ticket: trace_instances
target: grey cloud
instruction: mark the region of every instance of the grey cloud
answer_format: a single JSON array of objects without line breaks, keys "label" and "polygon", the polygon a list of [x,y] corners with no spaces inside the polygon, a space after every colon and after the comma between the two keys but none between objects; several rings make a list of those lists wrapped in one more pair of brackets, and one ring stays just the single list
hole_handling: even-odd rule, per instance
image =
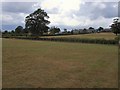
[{"label": "grey cloud", "polygon": [[119,3],[115,2],[103,2],[102,5],[103,3],[106,7],[102,9],[100,9],[99,3],[98,6],[94,6],[93,3],[95,2],[86,2],[85,4],[81,4],[80,7],[80,8],[79,12],[74,12],[76,16],[86,16],[93,20],[99,18],[97,17],[102,16],[106,18],[111,18],[119,16],[118,15],[118,8],[116,8],[118,7],[114,8],[113,5],[117,5]]},{"label": "grey cloud", "polygon": [[29,13],[34,11],[32,7],[32,5],[36,3],[37,2],[2,2],[2,11],[5,12],[18,13]]},{"label": "grey cloud", "polygon": [[118,2],[118,15],[120,18],[120,2]]},{"label": "grey cloud", "polygon": [[119,3],[111,2],[104,3],[106,2],[102,3],[106,6],[104,9],[99,9],[98,7],[94,8],[93,12],[91,13],[94,13],[94,17],[95,15],[99,16],[102,16],[106,18],[111,18],[119,16],[118,15],[118,8],[114,8],[113,6],[114,4],[118,4]]},{"label": "grey cloud", "polygon": [[22,24],[18,24],[16,25],[2,25],[2,31],[9,30],[9,31],[12,30],[16,30],[14,29],[18,26],[20,26],[24,27],[24,25]]}]

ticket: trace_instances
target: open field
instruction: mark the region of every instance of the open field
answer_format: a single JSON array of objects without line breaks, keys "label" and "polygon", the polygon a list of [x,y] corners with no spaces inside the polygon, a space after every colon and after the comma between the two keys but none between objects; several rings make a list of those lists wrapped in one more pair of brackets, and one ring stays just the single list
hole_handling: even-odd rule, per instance
[{"label": "open field", "polygon": [[0,90],[2,87],[2,38],[0,38]]},{"label": "open field", "polygon": [[117,74],[118,66],[117,62],[118,60],[118,50],[117,46],[109,45],[88,44],[74,43],[53,42],[47,41],[37,41],[27,40],[7,39],[3,39],[3,69],[3,88],[10,87],[14,87],[18,88],[20,87],[25,88],[30,87],[35,88],[39,87],[44,88],[56,87],[65,88],[84,88],[88,87],[89,88],[113,88],[118,86],[118,82],[117,84],[118,78],[118,72]]},{"label": "open field", "polygon": [[94,33],[90,34],[83,34],[73,35],[69,35],[55,36],[45,36],[49,38],[50,37],[54,37],[61,38],[59,37],[70,38],[83,38],[96,39],[107,39],[108,40],[113,39],[111,40],[115,39],[116,35],[112,33]]}]

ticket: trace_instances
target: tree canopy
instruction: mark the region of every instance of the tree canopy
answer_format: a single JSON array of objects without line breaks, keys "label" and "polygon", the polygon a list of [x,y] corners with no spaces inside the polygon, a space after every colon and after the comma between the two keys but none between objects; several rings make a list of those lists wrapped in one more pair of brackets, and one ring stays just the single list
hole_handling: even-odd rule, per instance
[{"label": "tree canopy", "polygon": [[26,22],[25,27],[31,34],[36,36],[43,35],[43,33],[48,32],[49,27],[47,25],[51,22],[47,20],[49,17],[45,11],[39,8],[40,9],[38,9],[26,17],[25,22],[25,24]]},{"label": "tree canopy", "polygon": [[22,33],[23,29],[23,27],[22,26],[18,26],[15,30],[15,33],[18,34]]},{"label": "tree canopy", "polygon": [[113,23],[111,26],[112,32],[116,34],[116,35],[119,34],[120,34],[120,24],[119,19],[115,19],[114,18]]},{"label": "tree canopy", "polygon": [[102,31],[104,28],[103,27],[99,27],[98,30],[98,31]]},{"label": "tree canopy", "polygon": [[93,27],[89,27],[89,29],[95,29]]},{"label": "tree canopy", "polygon": [[55,27],[51,27],[50,30],[51,35],[52,34],[59,33],[60,32],[60,28],[58,28],[54,26]]}]

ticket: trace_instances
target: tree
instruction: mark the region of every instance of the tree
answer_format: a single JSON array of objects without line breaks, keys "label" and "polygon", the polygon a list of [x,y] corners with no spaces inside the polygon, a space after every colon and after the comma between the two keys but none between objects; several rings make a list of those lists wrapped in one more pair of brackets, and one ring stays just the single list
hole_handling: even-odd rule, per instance
[{"label": "tree", "polygon": [[74,34],[73,31],[74,30],[71,30],[71,34]]},{"label": "tree", "polygon": [[99,27],[98,30],[98,32],[101,32],[104,28],[103,27]]},{"label": "tree", "polygon": [[23,32],[23,27],[22,26],[18,26],[15,30],[15,32],[18,36],[19,35]]},{"label": "tree", "polygon": [[2,36],[9,36],[10,34],[10,32],[6,30],[2,32]]},{"label": "tree", "polygon": [[2,36],[2,30],[0,28],[0,39]]},{"label": "tree", "polygon": [[87,29],[85,27],[83,30],[83,33],[87,33]]},{"label": "tree", "polygon": [[9,33],[13,36],[15,35],[15,31],[13,30]]},{"label": "tree", "polygon": [[47,25],[51,22],[47,20],[49,17],[45,11],[41,9],[38,9],[26,17],[25,22],[25,28],[28,29],[28,30],[31,34],[36,36],[43,35],[43,33],[49,32],[48,31],[49,27]]},{"label": "tree", "polygon": [[52,34],[59,33],[60,32],[60,28],[58,28],[54,26],[55,27],[51,27],[50,30],[51,35]]},{"label": "tree", "polygon": [[93,34],[95,31],[93,27],[89,27],[89,29]]},{"label": "tree", "polygon": [[23,31],[23,33],[29,33],[28,29],[26,28],[24,28]]},{"label": "tree", "polygon": [[8,34],[8,31],[6,30],[2,33],[4,34]]},{"label": "tree", "polygon": [[95,29],[93,27],[89,27],[89,29]]},{"label": "tree", "polygon": [[66,34],[67,33],[67,29],[64,29],[64,33]]},{"label": "tree", "polygon": [[116,34],[116,35],[119,34],[120,34],[120,24],[119,19],[115,19],[114,18],[113,23],[111,26],[112,32]]},{"label": "tree", "polygon": [[15,33],[14,29],[13,31],[12,29],[11,33]]}]

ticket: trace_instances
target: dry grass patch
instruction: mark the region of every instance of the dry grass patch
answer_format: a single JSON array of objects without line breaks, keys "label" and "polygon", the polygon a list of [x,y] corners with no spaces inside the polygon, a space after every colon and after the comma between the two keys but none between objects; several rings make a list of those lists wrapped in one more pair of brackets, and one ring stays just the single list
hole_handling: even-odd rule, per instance
[{"label": "dry grass patch", "polygon": [[37,88],[35,87],[49,88],[54,87],[67,88],[71,87],[72,88],[76,87],[77,88],[87,88],[85,87],[92,88],[96,87],[101,88],[105,88],[105,87],[109,88],[113,88],[118,86],[117,83],[117,68],[118,66],[117,62],[118,50],[117,46],[107,45],[86,44],[74,43],[51,42],[47,41],[37,41],[25,40],[7,39],[3,39],[3,87],[11,87],[15,88],[22,87],[28,88],[29,87]]},{"label": "dry grass patch", "polygon": [[53,37],[58,38],[62,37],[67,38],[82,38],[95,39],[104,39],[111,40],[115,39],[116,35],[112,33],[94,33],[90,34],[83,34],[73,35],[69,35],[55,36],[43,36],[48,38]]}]

